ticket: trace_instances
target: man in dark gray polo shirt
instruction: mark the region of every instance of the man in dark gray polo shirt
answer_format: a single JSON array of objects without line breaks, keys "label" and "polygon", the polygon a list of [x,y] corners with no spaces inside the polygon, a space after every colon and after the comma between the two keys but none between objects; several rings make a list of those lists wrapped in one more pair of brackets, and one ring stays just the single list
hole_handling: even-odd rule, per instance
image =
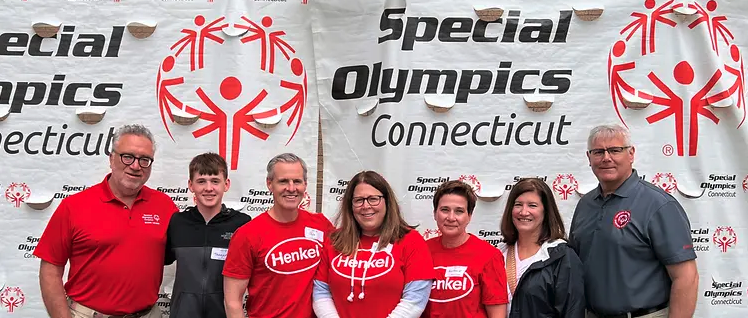
[{"label": "man in dark gray polo shirt", "polygon": [[659,188],[641,179],[632,167],[635,150],[631,143],[628,131],[619,125],[595,127],[589,134],[587,155],[592,169],[600,185],[581,199],[575,210],[570,230],[569,244],[578,254],[584,265],[585,293],[587,297],[587,318],[631,317],[655,317],[684,318],[693,316],[698,292],[698,276],[691,236],[689,221],[684,210],[674,198]]}]

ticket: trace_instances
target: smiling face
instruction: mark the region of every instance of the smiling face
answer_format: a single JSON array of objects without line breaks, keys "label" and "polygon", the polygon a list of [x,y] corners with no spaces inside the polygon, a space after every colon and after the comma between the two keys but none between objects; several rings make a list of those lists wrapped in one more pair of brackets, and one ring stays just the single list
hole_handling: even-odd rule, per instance
[{"label": "smiling face", "polygon": [[541,232],[545,214],[543,204],[539,195],[534,191],[529,191],[518,196],[513,205],[512,214],[512,221],[520,237],[524,236],[531,237],[536,235],[539,236]]},{"label": "smiling face", "polygon": [[115,195],[128,196],[133,196],[137,194],[150,177],[152,165],[146,168],[140,166],[139,160],[135,160],[129,165],[124,164],[121,159],[121,155],[130,155],[141,158],[154,158],[154,152],[153,144],[147,137],[129,134],[121,136],[113,147],[113,151],[110,155],[110,166],[112,173],[109,181],[112,191]]},{"label": "smiling face", "polygon": [[386,215],[387,207],[383,193],[367,183],[360,183],[355,187],[353,195],[352,207],[354,218],[361,228],[363,234],[369,236],[374,236],[378,235]]},{"label": "smiling face", "polygon": [[434,213],[434,218],[443,237],[456,238],[466,234],[466,227],[470,222],[471,216],[468,212],[468,202],[466,198],[460,195],[454,194],[447,194],[442,196],[439,200],[437,209]]},{"label": "smiling face", "polygon": [[274,209],[286,212],[296,210],[301,202],[303,198],[307,185],[304,179],[304,172],[301,163],[297,162],[288,163],[284,162],[278,162],[273,167],[273,180],[266,180],[268,189],[272,192],[274,201]]},{"label": "smiling face", "polygon": [[[594,174],[601,184],[613,186],[611,190],[615,190],[621,184],[631,175],[635,151],[634,147],[630,147],[625,143],[624,138],[617,136],[612,138],[598,138],[594,140],[587,155],[591,167]],[[628,147],[619,152],[609,151],[616,147]],[[610,149],[606,151],[600,153],[599,149]]]},{"label": "smiling face", "polygon": [[193,179],[189,180],[188,185],[189,189],[193,192],[197,201],[198,210],[211,209],[221,205],[224,193],[228,191],[230,187],[230,181],[221,174],[219,175],[206,175],[198,174],[194,175]]}]

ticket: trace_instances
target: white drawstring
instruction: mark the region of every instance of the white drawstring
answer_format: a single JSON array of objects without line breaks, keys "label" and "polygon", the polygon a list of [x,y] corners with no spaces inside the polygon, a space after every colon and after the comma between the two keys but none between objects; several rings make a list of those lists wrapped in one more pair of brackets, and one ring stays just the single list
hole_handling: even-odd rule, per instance
[{"label": "white drawstring", "polygon": [[[371,263],[375,255],[378,244],[375,242],[372,246],[371,251],[371,255],[368,260],[364,265],[364,271],[362,277],[361,292],[358,296],[359,299],[362,300],[364,299],[365,295],[364,291],[366,278],[366,274]],[[351,274],[351,283],[350,287],[351,291],[347,299],[349,302],[353,302],[354,294],[355,269],[358,265],[357,258],[357,254],[358,248],[354,254],[354,260],[353,264],[356,264],[352,267]]]}]

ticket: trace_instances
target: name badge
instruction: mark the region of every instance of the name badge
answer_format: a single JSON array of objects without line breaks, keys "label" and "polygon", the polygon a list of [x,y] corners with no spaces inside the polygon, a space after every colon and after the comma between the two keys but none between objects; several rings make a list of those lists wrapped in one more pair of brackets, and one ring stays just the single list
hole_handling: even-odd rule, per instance
[{"label": "name badge", "polygon": [[[392,244],[388,244],[382,251],[384,251],[388,253],[391,253],[393,248]],[[374,242],[372,245],[371,250],[373,252],[377,252],[378,246],[378,242]]]},{"label": "name badge", "polygon": [[306,238],[315,240],[321,242],[323,242],[324,238],[324,233],[320,230],[308,227],[305,227],[305,236]]},{"label": "name badge", "polygon": [[462,277],[466,271],[467,270],[467,266],[451,266],[446,268],[445,277]]},{"label": "name badge", "polygon": [[221,248],[213,247],[212,250],[211,255],[211,259],[216,260],[220,260],[225,261],[227,257],[228,248]]}]

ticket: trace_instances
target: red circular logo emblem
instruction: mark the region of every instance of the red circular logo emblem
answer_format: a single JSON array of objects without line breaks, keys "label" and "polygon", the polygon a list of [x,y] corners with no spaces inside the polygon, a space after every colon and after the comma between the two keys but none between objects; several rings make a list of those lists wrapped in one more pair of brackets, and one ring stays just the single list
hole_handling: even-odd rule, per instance
[{"label": "red circular logo emblem", "polygon": [[621,229],[627,225],[630,221],[631,219],[631,215],[630,211],[626,210],[622,210],[624,211],[620,211],[614,216],[613,221],[613,223],[616,228]]}]

